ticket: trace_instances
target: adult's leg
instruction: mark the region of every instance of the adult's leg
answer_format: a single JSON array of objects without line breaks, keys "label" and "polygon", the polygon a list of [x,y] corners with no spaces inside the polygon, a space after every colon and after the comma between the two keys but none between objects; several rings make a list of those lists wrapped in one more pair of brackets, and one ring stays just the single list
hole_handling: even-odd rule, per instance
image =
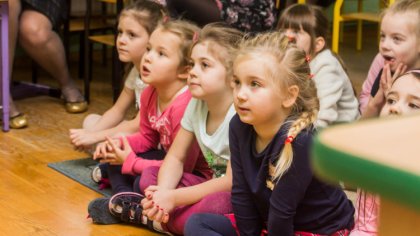
[{"label": "adult's leg", "polygon": [[185,225],[184,236],[193,236],[197,235],[204,236],[236,236],[238,235],[235,230],[230,221],[226,216],[206,213],[202,213],[200,214],[195,214],[191,216],[188,220]]},{"label": "adult's leg", "polygon": [[167,6],[170,11],[175,11],[177,15],[192,21],[196,23],[201,26],[213,22],[222,21],[219,7],[217,5],[215,0],[167,0]]},{"label": "adult's leg", "polygon": [[59,82],[63,95],[68,102],[74,102],[83,101],[84,99],[72,79],[67,65],[64,47],[58,34],[53,29],[53,27],[49,19],[44,15],[34,10],[27,9],[22,12],[19,25],[19,41],[21,45],[30,56],[43,68]]},{"label": "adult's leg", "polygon": [[[9,64],[10,78],[12,77],[12,73],[14,58],[15,50],[17,41],[18,31],[18,26],[19,18],[21,11],[21,1],[19,0],[8,1],[9,7]],[[10,117],[16,116],[20,113],[18,109],[14,103],[12,98],[10,95]]]}]

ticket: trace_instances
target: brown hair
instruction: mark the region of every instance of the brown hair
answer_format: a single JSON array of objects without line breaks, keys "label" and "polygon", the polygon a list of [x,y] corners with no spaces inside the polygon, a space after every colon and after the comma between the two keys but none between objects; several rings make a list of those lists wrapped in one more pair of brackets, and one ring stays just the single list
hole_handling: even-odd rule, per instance
[{"label": "brown hair", "polygon": [[[245,34],[237,29],[231,27],[224,23],[218,22],[216,23],[211,23],[204,26],[200,32],[196,34],[197,38],[193,44],[190,50],[197,44],[205,42],[209,43],[208,49],[210,54],[212,55],[223,64],[226,69],[228,77],[231,77],[232,73],[233,65],[233,61],[240,42],[244,35]],[[220,48],[213,45],[218,45],[225,50],[219,50]]]},{"label": "brown hair", "polygon": [[[137,0],[126,6],[120,13],[119,18],[124,17],[133,17],[138,23],[144,27],[149,36],[168,13],[167,9],[162,5],[156,2],[149,0]],[[124,78],[127,78],[130,72],[134,65],[132,63],[128,63],[125,67],[124,72]]]},{"label": "brown hair", "polygon": [[[297,48],[295,44],[289,42],[289,39],[283,34],[279,32],[267,32],[269,33],[260,34],[252,38],[244,39],[241,43],[236,61],[241,57],[248,56],[254,57],[269,56],[273,58],[275,66],[270,67],[266,74],[270,77],[278,84],[281,91],[293,85],[298,86],[299,90],[298,96],[290,114],[291,120],[291,124],[286,137],[290,136],[294,138],[303,130],[307,128],[311,128],[313,123],[316,119],[319,108],[319,102],[314,81],[310,77],[310,69],[304,51]],[[280,179],[283,174],[289,169],[293,160],[293,151],[291,143],[285,144],[276,164],[274,176],[272,176],[272,180]]]},{"label": "brown hair", "polygon": [[126,16],[131,16],[135,18],[138,22],[140,24],[144,27],[149,35],[151,34],[164,17],[168,15],[166,8],[162,5],[156,2],[149,0],[137,0],[126,6],[121,12],[119,17]]},{"label": "brown hair", "polygon": [[193,38],[196,33],[199,33],[200,29],[197,25],[185,20],[173,20],[171,21],[163,22],[156,28],[163,31],[172,33],[173,34],[180,38],[180,49],[179,53],[180,59],[180,66],[187,66],[189,62],[188,56],[190,51],[190,49],[193,43]]},{"label": "brown hair", "polygon": [[[278,22],[277,29],[281,31],[281,30],[290,28],[298,31],[302,29],[310,35],[311,39],[311,43],[310,52],[311,56],[314,56],[315,39],[318,37],[322,37],[326,41],[327,37],[329,34],[329,23],[327,18],[323,12],[322,8],[309,4],[293,4],[284,10]],[[326,48],[326,46],[323,47]]]}]

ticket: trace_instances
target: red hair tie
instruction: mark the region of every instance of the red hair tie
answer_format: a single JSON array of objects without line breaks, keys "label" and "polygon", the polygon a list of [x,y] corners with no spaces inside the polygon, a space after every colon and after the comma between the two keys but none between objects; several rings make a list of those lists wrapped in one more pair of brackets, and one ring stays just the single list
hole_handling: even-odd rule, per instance
[{"label": "red hair tie", "polygon": [[288,144],[293,143],[291,142],[295,139],[294,138],[293,136],[288,136],[285,141],[284,143],[285,145]]},{"label": "red hair tie", "polygon": [[309,63],[311,61],[311,57],[308,55],[306,55],[305,60]]}]

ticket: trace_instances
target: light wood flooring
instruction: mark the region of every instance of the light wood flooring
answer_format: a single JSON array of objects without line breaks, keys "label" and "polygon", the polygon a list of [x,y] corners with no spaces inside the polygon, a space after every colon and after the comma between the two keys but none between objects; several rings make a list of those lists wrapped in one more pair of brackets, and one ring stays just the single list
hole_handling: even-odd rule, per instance
[{"label": "light wood flooring", "polygon": [[[69,143],[68,134],[68,128],[80,127],[84,117],[90,113],[102,113],[112,105],[110,81],[110,64],[106,67],[102,66],[99,59],[94,62],[94,77],[91,87],[91,103],[87,112],[82,114],[69,114],[65,112],[62,101],[58,99],[45,96],[40,96],[18,100],[17,105],[23,112],[29,116],[29,127],[21,130],[12,130],[7,133],[0,132],[0,235],[76,235],[80,236],[89,235],[157,235],[147,230],[127,225],[114,225],[106,226],[93,224],[90,219],[86,219],[88,202],[102,196],[48,167],[47,163],[86,157],[87,154],[75,151]],[[345,33],[345,41],[341,46],[340,54],[347,65],[350,76],[357,90],[359,90],[371,62],[377,51],[376,34],[376,27],[371,27],[370,32],[365,39],[363,52],[356,51],[354,34]],[[29,80],[31,73],[30,61],[23,56],[18,58],[14,70],[13,80]],[[72,55],[70,66],[72,75],[77,78],[77,55]],[[44,84],[57,85],[46,75],[41,73],[39,81]],[[77,80],[81,88],[83,80]]]}]

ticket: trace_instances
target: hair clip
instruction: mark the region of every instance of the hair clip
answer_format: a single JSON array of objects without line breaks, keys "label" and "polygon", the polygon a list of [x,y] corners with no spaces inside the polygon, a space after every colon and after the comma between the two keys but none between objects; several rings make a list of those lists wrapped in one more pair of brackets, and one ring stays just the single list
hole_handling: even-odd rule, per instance
[{"label": "hair clip", "polygon": [[289,42],[295,42],[295,37],[291,36],[287,36]]},{"label": "hair clip", "polygon": [[312,79],[314,76],[314,74],[310,73],[309,75],[309,79]]},{"label": "hair clip", "polygon": [[160,11],[162,15],[162,22],[165,23],[169,21],[169,16],[165,13],[166,12],[161,9]]},{"label": "hair clip", "polygon": [[284,143],[285,145],[288,144],[292,143],[294,139],[294,137],[292,136],[288,136],[285,141]]},{"label": "hair clip", "polygon": [[305,59],[308,63],[312,60],[311,59],[310,55],[306,55]]},{"label": "hair clip", "polygon": [[196,43],[198,41],[199,37],[199,36],[198,32],[195,31],[193,35],[192,41],[194,42],[192,43]]}]

